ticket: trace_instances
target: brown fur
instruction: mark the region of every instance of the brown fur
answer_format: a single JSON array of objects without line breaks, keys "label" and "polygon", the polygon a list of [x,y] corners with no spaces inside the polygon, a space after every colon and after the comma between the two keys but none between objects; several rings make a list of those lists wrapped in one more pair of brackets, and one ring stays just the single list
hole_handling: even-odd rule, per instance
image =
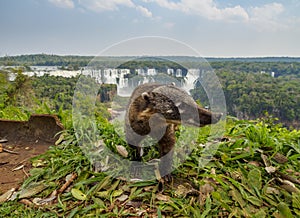
[{"label": "brown fur", "polygon": [[164,85],[152,83],[149,83],[138,86],[134,91],[131,97],[127,110],[125,121],[126,129],[126,141],[132,146],[137,148],[137,152],[134,158],[136,160],[141,160],[142,150],[139,143],[148,135],[157,140],[158,140],[159,150],[161,158],[171,152],[168,158],[161,159],[160,168],[161,174],[164,175],[168,174],[171,168],[172,162],[172,155],[175,142],[175,130],[179,124],[198,126],[198,127],[210,124],[215,123],[220,119],[221,114],[213,114],[209,111],[199,107],[191,97],[183,90],[178,88],[173,85]]}]

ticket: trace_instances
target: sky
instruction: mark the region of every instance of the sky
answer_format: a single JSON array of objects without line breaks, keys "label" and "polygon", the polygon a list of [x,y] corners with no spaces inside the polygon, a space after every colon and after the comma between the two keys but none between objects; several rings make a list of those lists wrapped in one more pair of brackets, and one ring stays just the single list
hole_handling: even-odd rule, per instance
[{"label": "sky", "polygon": [[[156,53],[171,55],[190,54],[180,51],[182,46],[194,51],[198,54],[205,57],[250,57],[285,56],[300,57],[300,0],[279,0],[275,1],[263,0],[176,0],[30,0],[0,0],[0,56],[30,54],[85,55],[96,55],[108,50],[120,51],[121,55],[129,55],[154,49]],[[166,48],[168,44],[172,49]]]}]

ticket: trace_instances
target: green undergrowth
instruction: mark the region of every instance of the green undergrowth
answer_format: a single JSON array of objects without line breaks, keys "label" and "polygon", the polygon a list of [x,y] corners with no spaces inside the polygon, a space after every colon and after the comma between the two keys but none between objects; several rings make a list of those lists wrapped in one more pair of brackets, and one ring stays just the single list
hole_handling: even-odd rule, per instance
[{"label": "green undergrowth", "polygon": [[[160,183],[156,180],[148,181],[129,182],[122,178],[116,178],[103,172],[98,172],[83,153],[73,131],[69,130],[63,132],[64,137],[59,145],[50,147],[46,153],[32,159],[33,168],[30,172],[30,176],[23,184],[21,189],[30,192],[30,186],[42,187],[39,192],[25,196],[20,195],[13,201],[6,202],[0,205],[0,213],[2,217],[255,217],[259,218],[268,217],[300,217],[300,163],[300,131],[287,129],[278,124],[274,124],[273,120],[240,121],[232,119],[227,121],[226,131],[223,137],[212,143],[205,139],[207,129],[203,128],[202,135],[195,139],[197,145],[186,160],[172,173],[173,179],[172,183]],[[126,144],[120,140],[110,124],[105,122],[100,124],[103,143],[112,151],[117,152],[116,146],[121,145],[130,151]],[[211,143],[217,144],[218,149],[205,166],[201,165],[203,145],[212,147]],[[51,194],[57,196],[46,204],[31,203],[40,199],[49,200]],[[60,193],[59,191],[72,175],[74,180]],[[155,148],[150,148],[145,155],[157,155]],[[23,200],[28,200],[25,206]]]},{"label": "green undergrowth", "polygon": [[39,101],[35,99],[37,105],[34,107],[18,107],[11,105],[8,106],[4,108],[0,108],[0,119],[14,120],[21,121],[28,121],[31,115],[34,114],[49,114],[57,116],[63,125],[66,129],[71,129],[72,127],[72,111],[63,109],[63,105],[56,110],[50,108],[48,104],[46,103],[39,102]]}]

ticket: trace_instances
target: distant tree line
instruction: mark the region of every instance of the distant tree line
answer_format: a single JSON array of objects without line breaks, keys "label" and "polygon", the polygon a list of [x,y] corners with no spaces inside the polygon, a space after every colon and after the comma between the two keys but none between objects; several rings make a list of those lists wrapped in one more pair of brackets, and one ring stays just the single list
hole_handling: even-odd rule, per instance
[{"label": "distant tree line", "polygon": [[8,56],[0,57],[0,65],[5,66],[59,66],[72,69],[73,68],[77,68],[85,66],[94,58],[91,56],[64,56],[52,55],[42,54],[38,54],[36,55],[28,55],[12,56]]},{"label": "distant tree line", "polygon": [[[126,68],[131,69],[133,74],[134,69],[146,67],[151,68],[155,68],[161,71],[165,71],[167,68],[182,69],[189,67],[191,67],[200,61],[205,62],[203,58],[178,56],[179,57],[142,57],[144,58],[136,57],[104,57],[82,56],[76,56],[68,55],[64,56],[43,54],[36,54],[32,55],[8,56],[0,57],[0,66],[59,66],[64,69],[75,70],[86,66],[90,64],[100,65],[103,67]],[[274,72],[276,77],[287,75],[295,75],[299,76],[300,72],[300,58],[286,57],[266,57],[264,58],[208,58],[206,59],[214,70],[219,71],[236,72],[258,73],[262,71],[269,73]]]},{"label": "distant tree line", "polygon": [[[254,119],[259,117],[263,117],[266,113],[278,118],[283,123],[288,126],[300,127],[300,78],[296,75],[281,76],[276,78],[274,78],[267,74],[239,72],[240,73],[235,73],[223,71],[218,73],[219,78],[225,95],[228,114],[243,119]],[[191,92],[194,98],[199,100],[204,105],[209,105],[209,101],[204,90],[201,86],[199,86]]]},{"label": "distant tree line", "polygon": [[277,77],[289,75],[295,75],[300,78],[300,62],[241,62],[225,61],[223,62],[212,62],[210,63],[213,69],[218,72],[227,71],[225,72],[240,73],[260,73],[264,72],[270,75],[273,71],[276,78]]},{"label": "distant tree line", "polygon": [[[288,126],[300,127],[300,62],[281,61],[277,62],[260,61],[256,62],[246,61],[216,61],[210,63],[217,74],[221,83],[226,99],[228,114],[234,116],[244,119],[253,119],[264,116],[266,112],[275,117]],[[9,106],[26,106],[34,105],[35,102],[47,102],[51,108],[58,110],[58,108],[71,109],[73,94],[78,77],[71,78],[57,77],[46,75],[42,77],[28,77],[23,75],[21,68],[12,68],[8,70],[1,70],[0,75],[0,109]],[[71,63],[80,65],[89,61],[91,57],[58,56],[40,55],[24,56],[13,57],[19,61],[23,60],[23,65],[40,64],[47,65],[62,63],[69,64]],[[137,59],[130,62],[125,62],[119,67],[133,69],[147,67],[151,67],[161,69],[183,67],[173,62],[165,62],[158,59],[149,59],[139,62]],[[98,98],[100,103],[109,101],[116,92],[116,87],[107,85],[98,91]],[[204,106],[209,104],[206,94],[202,87],[198,85],[193,91],[191,91],[192,96]],[[10,72],[16,73],[16,79],[13,81],[8,81],[8,77]],[[8,61],[9,57],[1,57],[0,62]],[[108,58],[106,63],[104,59],[102,64],[110,64],[112,60]],[[270,76],[270,72],[275,72],[275,77]],[[77,61],[82,59],[82,63]],[[263,71],[267,73],[260,73]]]}]

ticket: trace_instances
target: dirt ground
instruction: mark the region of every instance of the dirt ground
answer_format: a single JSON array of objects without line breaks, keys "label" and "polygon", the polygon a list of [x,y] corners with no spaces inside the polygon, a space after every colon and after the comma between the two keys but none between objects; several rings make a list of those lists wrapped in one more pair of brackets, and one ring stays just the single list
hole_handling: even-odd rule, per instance
[{"label": "dirt ground", "polygon": [[3,148],[10,151],[17,152],[17,154],[10,153],[3,151],[0,154],[0,195],[5,192],[13,188],[19,188],[21,184],[29,175],[30,170],[32,165],[30,161],[31,158],[40,154],[44,153],[48,148],[50,144],[25,144],[21,145],[19,144],[1,143]]},{"label": "dirt ground", "polygon": [[43,153],[48,149],[50,145],[54,145],[59,136],[56,134],[63,130],[63,127],[57,117],[52,115],[32,115],[28,121],[16,121],[0,119],[0,141],[2,140],[0,147],[0,195],[8,190],[12,188],[18,188],[24,180],[25,178],[29,176],[29,171],[31,167],[30,159],[33,157]]}]

